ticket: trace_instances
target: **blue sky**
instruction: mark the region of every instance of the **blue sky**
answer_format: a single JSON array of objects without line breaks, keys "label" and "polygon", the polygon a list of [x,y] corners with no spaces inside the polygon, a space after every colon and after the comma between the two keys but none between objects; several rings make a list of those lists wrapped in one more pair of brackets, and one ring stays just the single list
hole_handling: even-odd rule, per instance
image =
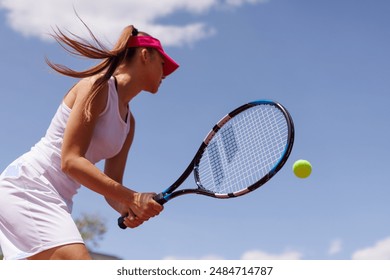
[{"label": "blue sky", "polygon": [[[166,51],[181,64],[179,70],[165,80],[157,96],[142,92],[130,105],[137,122],[136,138],[129,156],[124,184],[136,190],[158,192],[171,184],[187,166],[207,132],[225,113],[246,102],[258,99],[272,99],[280,102],[288,108],[295,122],[296,136],[294,148],[287,164],[269,183],[250,195],[230,200],[215,200],[207,197],[187,196],[171,201],[160,216],[134,230],[121,231],[116,225],[117,214],[109,208],[101,197],[82,187],[75,198],[74,217],[83,213],[98,214],[103,218],[109,230],[97,251],[129,259],[390,259],[390,226],[388,220],[390,190],[388,186],[389,131],[387,109],[390,99],[390,3],[385,0],[336,0],[320,1],[298,0],[240,1],[167,1],[162,9],[154,1],[130,1],[122,6],[113,0],[110,6],[101,1],[73,1],[81,17],[103,38],[112,41],[126,24],[133,24],[166,42]],[[87,68],[89,62],[72,58],[44,35],[53,26],[65,27],[82,36],[70,1],[37,0],[33,4],[25,0],[0,0],[0,94],[2,102],[0,121],[2,128],[0,170],[42,138],[62,97],[75,80],[54,74],[44,63],[45,55],[55,61],[79,69]],[[294,161],[301,158],[311,161],[313,168],[312,176],[304,180],[294,177],[291,168]],[[85,7],[87,3],[94,3],[92,10]]]}]

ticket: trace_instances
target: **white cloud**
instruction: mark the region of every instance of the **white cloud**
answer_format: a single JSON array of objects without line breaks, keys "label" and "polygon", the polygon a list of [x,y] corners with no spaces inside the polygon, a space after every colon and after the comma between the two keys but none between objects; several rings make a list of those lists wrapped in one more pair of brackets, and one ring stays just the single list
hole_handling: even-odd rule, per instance
[{"label": "white cloud", "polygon": [[[240,259],[243,260],[298,260],[302,258],[302,253],[295,251],[287,250],[279,254],[268,253],[263,251],[257,250],[250,250],[243,253]],[[200,260],[224,260],[225,258],[221,256],[213,254],[209,254],[201,257],[179,256],[170,256],[164,257],[164,260],[195,260],[193,259]]]},{"label": "white cloud", "polygon": [[14,30],[26,36],[32,36],[47,39],[52,27],[56,26],[67,29],[78,34],[81,26],[77,19],[73,10],[75,8],[81,17],[96,34],[103,36],[111,42],[115,41],[124,27],[131,24],[159,38],[165,45],[178,46],[185,44],[190,44],[214,35],[217,30],[203,22],[190,22],[178,25],[169,25],[159,24],[159,19],[166,19],[178,12],[200,15],[214,9],[227,6],[233,8],[248,4],[254,5],[267,2],[267,0],[168,0],[161,1],[151,0],[113,0],[107,1],[85,0],[81,1],[57,0],[36,0],[32,1],[24,0],[0,0],[0,9],[7,10],[7,22]]},{"label": "white cloud", "polygon": [[162,258],[165,260],[200,260],[224,260],[224,258],[220,256],[211,254],[210,255],[206,255],[202,257],[198,258],[192,257],[186,256],[188,257],[180,256],[182,257],[176,256],[169,256]]},{"label": "white cloud", "polygon": [[302,255],[300,252],[294,251],[290,251],[288,250],[282,253],[278,254],[268,253],[263,251],[257,250],[252,250],[244,253],[241,257],[242,260],[297,260],[301,259]]},{"label": "white cloud", "polygon": [[379,241],[375,244],[373,246],[362,249],[357,251],[352,255],[352,259],[357,260],[390,260],[390,237],[387,238]]},{"label": "white cloud", "polygon": [[254,4],[261,3],[265,3],[269,1],[267,0],[226,0],[226,4],[230,6],[240,6],[247,3]]},{"label": "white cloud", "polygon": [[342,247],[342,243],[340,239],[335,239],[337,240],[333,240],[330,245],[328,252],[329,255],[334,255],[341,252]]}]

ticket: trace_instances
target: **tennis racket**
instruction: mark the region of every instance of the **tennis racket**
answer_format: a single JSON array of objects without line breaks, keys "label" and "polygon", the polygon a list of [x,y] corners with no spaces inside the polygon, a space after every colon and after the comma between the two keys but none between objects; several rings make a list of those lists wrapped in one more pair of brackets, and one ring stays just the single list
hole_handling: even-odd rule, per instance
[{"label": "tennis racket", "polygon": [[[181,176],[168,188],[153,198],[162,205],[176,197],[187,194],[198,194],[223,199],[237,197],[248,193],[262,186],[276,174],[283,166],[287,160],[293,147],[294,137],[294,124],[289,112],[279,103],[267,100],[259,100],[242,105],[225,116],[212,128],[205,138],[191,162]],[[176,190],[187,178],[192,172],[194,176],[196,188]],[[118,222],[119,227],[126,228],[123,223],[124,217],[119,217]]]}]

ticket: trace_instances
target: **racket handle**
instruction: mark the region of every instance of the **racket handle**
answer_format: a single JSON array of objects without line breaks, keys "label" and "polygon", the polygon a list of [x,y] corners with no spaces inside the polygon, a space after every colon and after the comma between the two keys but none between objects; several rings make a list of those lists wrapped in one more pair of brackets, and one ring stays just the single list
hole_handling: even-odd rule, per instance
[{"label": "racket handle", "polygon": [[161,205],[163,205],[168,201],[164,198],[164,194],[162,193],[160,193],[156,195],[153,198],[155,201]]},{"label": "racket handle", "polygon": [[[153,197],[153,198],[155,201],[161,205],[165,204],[167,201],[164,197],[163,193],[160,193]],[[121,229],[125,229],[128,227],[124,224],[124,220],[126,216],[122,216],[118,218],[118,225]]]},{"label": "racket handle", "polygon": [[118,225],[121,229],[125,229],[128,227],[124,224],[124,220],[126,216],[122,216],[118,218]]}]

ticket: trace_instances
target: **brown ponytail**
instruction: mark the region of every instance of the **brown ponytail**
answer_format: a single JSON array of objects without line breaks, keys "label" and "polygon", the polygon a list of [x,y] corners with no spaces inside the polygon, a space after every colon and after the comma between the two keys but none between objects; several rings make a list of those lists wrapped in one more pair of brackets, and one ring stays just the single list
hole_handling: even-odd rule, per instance
[{"label": "brown ponytail", "polygon": [[64,65],[52,63],[49,59],[46,58],[46,63],[57,72],[64,75],[76,78],[83,78],[90,77],[97,74],[103,74],[93,85],[90,93],[88,97],[84,113],[87,120],[90,120],[90,115],[92,103],[99,91],[104,87],[106,83],[114,73],[119,65],[126,59],[131,58],[135,52],[134,48],[128,48],[127,43],[132,35],[137,35],[138,31],[132,25],[125,27],[113,49],[109,50],[98,40],[87,25],[79,18],[88,31],[92,39],[92,43],[72,33],[69,36],[59,29],[53,31],[52,37],[69,53],[73,55],[86,58],[103,60],[100,63],[92,67],[82,71],[76,71],[65,66]]}]

